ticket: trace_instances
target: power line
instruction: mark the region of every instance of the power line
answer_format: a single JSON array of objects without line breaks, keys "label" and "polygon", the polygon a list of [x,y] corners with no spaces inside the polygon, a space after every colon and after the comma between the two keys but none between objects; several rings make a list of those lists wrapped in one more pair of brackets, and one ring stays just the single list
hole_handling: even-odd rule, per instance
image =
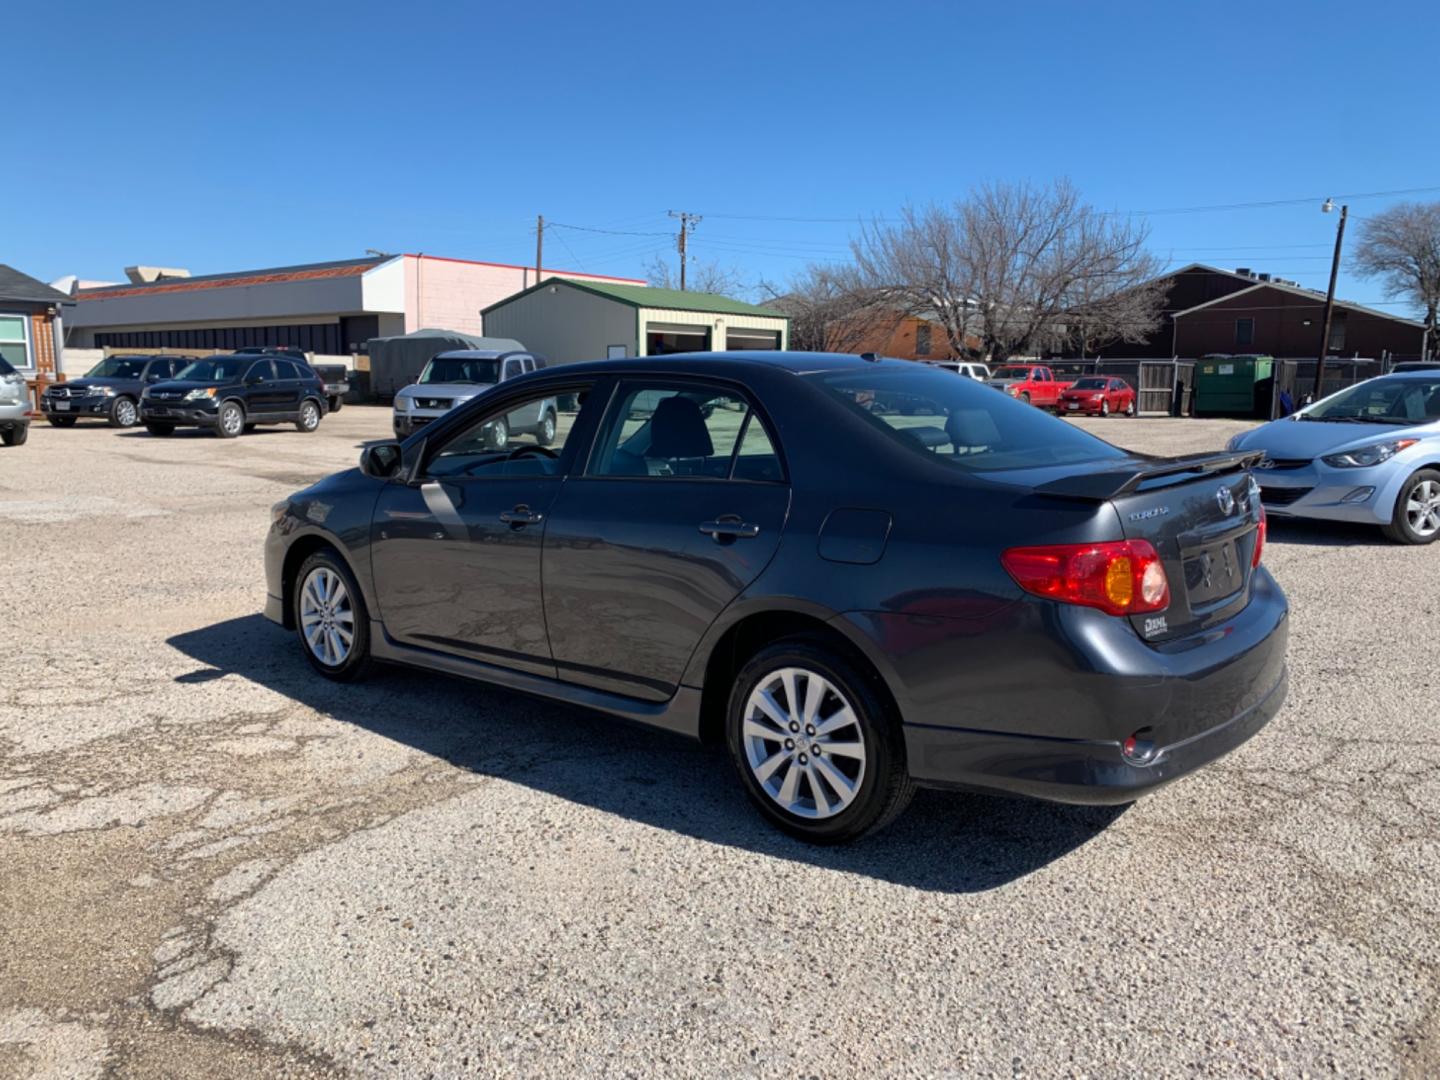
[{"label": "power line", "polygon": [[547,227],[566,229],[585,232],[611,235],[644,236],[650,237],[657,236],[672,236],[671,232],[653,232],[622,230],[582,226],[553,222],[547,222]]}]

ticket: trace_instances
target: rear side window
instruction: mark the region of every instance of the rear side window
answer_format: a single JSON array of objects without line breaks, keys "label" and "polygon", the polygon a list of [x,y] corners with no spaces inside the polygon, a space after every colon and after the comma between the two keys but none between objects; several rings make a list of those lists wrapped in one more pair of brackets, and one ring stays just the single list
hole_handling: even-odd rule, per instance
[{"label": "rear side window", "polygon": [[775,444],[763,421],[738,391],[704,384],[649,385],[634,382],[622,384],[604,425],[589,472],[592,476],[700,479],[783,482],[783,472]]},{"label": "rear side window", "polygon": [[944,373],[911,366],[850,370],[804,376],[872,426],[877,433],[917,453],[969,471],[1021,469],[1125,457],[1124,451],[975,380],[953,379]]}]

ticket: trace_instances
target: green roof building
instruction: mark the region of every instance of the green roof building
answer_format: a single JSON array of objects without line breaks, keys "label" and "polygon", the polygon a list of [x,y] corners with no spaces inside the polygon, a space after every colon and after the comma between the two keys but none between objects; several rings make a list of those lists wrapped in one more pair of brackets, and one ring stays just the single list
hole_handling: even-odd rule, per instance
[{"label": "green roof building", "polygon": [[622,284],[549,278],[480,312],[486,335],[514,338],[554,363],[696,351],[779,350],[788,348],[789,319],[784,313],[719,295]]}]

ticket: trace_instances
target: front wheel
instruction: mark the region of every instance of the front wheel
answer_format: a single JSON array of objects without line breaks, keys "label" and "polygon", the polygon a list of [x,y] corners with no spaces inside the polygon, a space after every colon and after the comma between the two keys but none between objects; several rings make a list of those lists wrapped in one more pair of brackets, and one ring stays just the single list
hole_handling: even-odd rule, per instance
[{"label": "front wheel", "polygon": [[243,410],[240,405],[232,401],[223,403],[219,409],[215,431],[221,438],[232,439],[238,437],[245,428],[245,419]]},{"label": "front wheel", "polygon": [[321,419],[320,408],[317,402],[313,400],[307,400],[302,402],[295,426],[297,430],[303,433],[312,433],[318,428]]},{"label": "front wheel", "polygon": [[54,415],[51,415],[46,418],[52,426],[59,428],[68,428],[74,426],[77,418],[72,416],[63,417]]},{"label": "front wheel", "polygon": [[884,827],[906,807],[915,789],[907,771],[899,723],[873,676],[819,640],[792,637],[767,646],[747,662],[734,682],[727,713],[727,743],[749,799],[769,821],[796,837],[820,844],[844,843]]},{"label": "front wheel", "polygon": [[508,420],[503,416],[497,418],[488,425],[488,438],[489,448],[493,450],[503,450],[508,446],[509,438]]},{"label": "front wheel", "polygon": [[1110,408],[1108,400],[1102,400],[1100,413],[1102,417],[1108,417],[1110,414]]},{"label": "front wheel", "polygon": [[108,415],[108,422],[112,427],[123,428],[129,428],[137,425],[140,420],[139,410],[135,401],[125,395],[115,398]]},{"label": "front wheel", "polygon": [[556,416],[553,410],[548,410],[541,422],[536,436],[538,444],[543,447],[548,447],[552,445],[555,439],[557,431],[557,423]]},{"label": "front wheel", "polygon": [[1440,472],[1430,469],[1421,469],[1405,481],[1397,498],[1391,521],[1382,528],[1387,537],[1396,542],[1414,545],[1430,544],[1440,537]]},{"label": "front wheel", "polygon": [[1031,403],[1031,395],[1027,392],[1022,392],[1017,396],[1019,401],[1027,405]]},{"label": "front wheel", "polygon": [[333,550],[322,549],[305,560],[296,575],[293,593],[293,620],[302,650],[313,668],[325,677],[337,681],[352,681],[361,677],[370,665],[368,617],[362,595],[348,568]]},{"label": "front wheel", "polygon": [[148,433],[154,436],[166,437],[174,433],[176,425],[169,423],[152,421],[145,423],[145,427]]}]

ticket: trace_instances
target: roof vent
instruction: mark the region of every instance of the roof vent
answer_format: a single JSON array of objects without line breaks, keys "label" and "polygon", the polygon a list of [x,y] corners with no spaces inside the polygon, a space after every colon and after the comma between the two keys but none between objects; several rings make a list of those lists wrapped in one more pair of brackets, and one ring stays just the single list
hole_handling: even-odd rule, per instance
[{"label": "roof vent", "polygon": [[137,285],[154,283],[161,280],[177,278],[188,278],[192,275],[188,269],[140,265],[125,267],[125,274],[130,282]]},{"label": "roof vent", "polygon": [[1252,268],[1236,268],[1235,273],[1241,276],[1253,278],[1255,275],[1251,269]]},{"label": "roof vent", "polygon": [[1261,272],[1263,273],[1258,274],[1258,280],[1264,282],[1268,282],[1272,280],[1270,273]]}]

